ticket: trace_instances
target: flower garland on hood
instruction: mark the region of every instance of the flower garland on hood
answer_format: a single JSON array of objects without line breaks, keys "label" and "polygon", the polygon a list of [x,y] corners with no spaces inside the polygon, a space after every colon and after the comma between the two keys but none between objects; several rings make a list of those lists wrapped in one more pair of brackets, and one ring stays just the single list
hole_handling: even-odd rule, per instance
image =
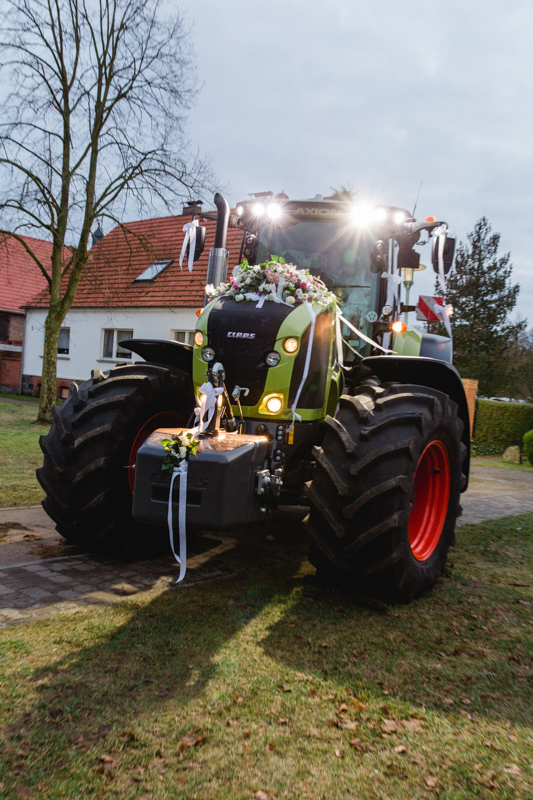
[{"label": "flower garland on hood", "polygon": [[304,302],[317,302],[324,305],[338,302],[336,295],[328,289],[321,279],[310,274],[309,270],[299,269],[294,265],[276,256],[272,256],[272,260],[251,267],[246,260],[234,268],[233,274],[226,283],[222,283],[217,287],[209,286],[205,289],[210,301],[220,296],[230,297],[239,302],[247,301],[254,302],[259,301],[261,305],[266,301],[273,301],[291,306]]}]

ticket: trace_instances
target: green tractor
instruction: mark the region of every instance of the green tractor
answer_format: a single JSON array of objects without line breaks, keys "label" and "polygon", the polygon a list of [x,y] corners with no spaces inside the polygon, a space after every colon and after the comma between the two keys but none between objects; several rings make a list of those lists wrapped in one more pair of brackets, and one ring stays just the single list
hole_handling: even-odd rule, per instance
[{"label": "green tractor", "polygon": [[[469,470],[469,418],[464,388],[452,361],[451,339],[408,328],[404,317],[415,308],[400,301],[402,270],[407,288],[420,259],[413,247],[422,237],[431,243],[433,267],[442,274],[451,268],[455,243],[444,224],[432,218],[418,224],[405,209],[383,206],[369,210],[343,199],[292,201],[284,196],[248,199],[230,216],[227,202],[217,194],[215,247],[210,251],[207,284],[224,285],[207,301],[198,319],[193,346],[176,342],[129,340],[122,344],[146,360],[103,373],[94,369],[91,380],[72,386],[70,398],[54,411],[54,425],[40,441],[45,457],[37,476],[47,495],[42,504],[66,539],[85,548],[125,553],[133,542],[146,541],[158,526],[167,526],[170,511],[189,530],[225,531],[267,519],[273,508],[294,504],[310,506],[305,522],[312,541],[309,558],[323,577],[349,590],[406,601],[432,588],[444,568]],[[167,468],[169,437],[192,430],[199,445],[187,463],[187,476],[176,483]],[[228,224],[242,228],[241,266],[228,280],[226,238]],[[194,257],[199,257],[204,237],[197,235]]]}]

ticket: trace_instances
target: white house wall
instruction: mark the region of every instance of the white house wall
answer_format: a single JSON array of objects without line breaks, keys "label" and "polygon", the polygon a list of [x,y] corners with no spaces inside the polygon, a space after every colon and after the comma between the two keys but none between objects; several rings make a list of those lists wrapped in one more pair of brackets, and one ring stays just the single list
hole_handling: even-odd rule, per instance
[{"label": "white house wall", "polygon": [[[62,326],[70,328],[70,350],[68,355],[58,355],[57,370],[57,377],[69,380],[89,378],[92,369],[99,368],[104,371],[109,369],[117,363],[127,363],[130,359],[102,359],[103,329],[133,329],[133,338],[150,339],[165,339],[174,338],[172,331],[179,330],[194,331],[197,320],[195,308],[141,308],[112,310],[96,309],[72,309],[67,315]],[[41,377],[42,373],[42,359],[44,340],[44,325],[47,309],[28,309],[26,319],[23,358],[23,374]],[[135,355],[131,360],[142,360],[139,356]]]}]

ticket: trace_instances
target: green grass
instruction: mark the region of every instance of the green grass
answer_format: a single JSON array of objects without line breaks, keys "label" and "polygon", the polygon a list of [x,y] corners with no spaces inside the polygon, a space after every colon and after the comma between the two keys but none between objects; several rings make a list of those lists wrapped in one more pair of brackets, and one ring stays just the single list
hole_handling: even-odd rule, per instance
[{"label": "green grass", "polygon": [[39,403],[39,397],[35,397],[28,395],[21,395],[13,393],[5,392],[0,392],[0,398],[15,400],[22,400],[26,402]]},{"label": "green grass", "polygon": [[35,477],[35,469],[42,464],[42,452],[38,444],[39,436],[47,431],[48,427],[35,424],[37,410],[36,405],[0,402],[0,507],[32,505],[39,504],[43,497],[43,492]]},{"label": "green grass", "polygon": [[482,457],[473,457],[471,460],[471,464],[478,466],[482,466],[526,472],[533,472],[533,467],[523,455],[522,465],[505,462],[500,457],[486,456]]},{"label": "green grass", "polygon": [[519,800],[533,797],[533,701],[531,680],[532,622],[533,515],[459,528],[450,568],[432,594],[404,607],[358,602],[317,582],[310,566],[288,557],[277,570],[263,570],[234,579],[149,593],[115,606],[58,617],[0,631],[0,728],[3,796],[63,800],[93,798],[228,800],[248,798],[334,800],[400,800],[437,797],[441,800]]}]

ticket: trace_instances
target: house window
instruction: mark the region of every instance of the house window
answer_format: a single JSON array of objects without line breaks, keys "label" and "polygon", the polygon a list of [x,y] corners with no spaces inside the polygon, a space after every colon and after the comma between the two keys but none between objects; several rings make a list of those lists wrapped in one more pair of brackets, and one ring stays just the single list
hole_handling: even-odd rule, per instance
[{"label": "house window", "polygon": [[9,315],[5,313],[0,313],[0,340],[5,341],[9,340]]},{"label": "house window", "polygon": [[176,341],[187,344],[193,344],[194,331],[184,330],[171,330],[171,338]]},{"label": "house window", "polygon": [[102,352],[102,358],[107,359],[122,359],[131,358],[131,352],[120,346],[119,342],[133,337],[133,330],[129,329],[103,329]]},{"label": "house window", "polygon": [[138,276],[134,280],[134,282],[145,282],[152,281],[165,269],[171,264],[172,264],[172,260],[160,260],[154,262]]},{"label": "house window", "polygon": [[58,354],[67,355],[69,354],[70,342],[70,327],[61,327],[59,332],[58,349]]}]

